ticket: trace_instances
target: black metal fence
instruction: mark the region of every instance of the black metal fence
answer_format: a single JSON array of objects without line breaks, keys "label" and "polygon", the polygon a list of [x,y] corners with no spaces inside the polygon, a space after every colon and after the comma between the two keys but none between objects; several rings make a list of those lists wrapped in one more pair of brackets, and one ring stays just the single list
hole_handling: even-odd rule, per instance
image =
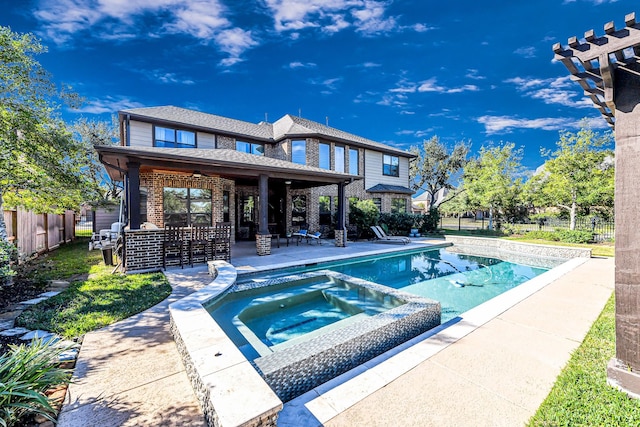
[{"label": "black metal fence", "polygon": [[[606,241],[610,241],[614,239],[615,225],[613,220],[606,220],[598,218],[586,217],[586,218],[576,218],[576,230],[590,231],[594,233],[594,240],[598,242]],[[549,218],[538,221],[532,221],[528,223],[519,223],[509,224],[509,227],[520,233],[532,231],[554,231],[558,229],[570,229],[570,221],[567,219]],[[488,218],[475,218],[451,217],[449,218],[441,217],[440,229],[467,230],[479,230],[488,229],[489,223]],[[498,225],[494,220],[494,228]]]}]

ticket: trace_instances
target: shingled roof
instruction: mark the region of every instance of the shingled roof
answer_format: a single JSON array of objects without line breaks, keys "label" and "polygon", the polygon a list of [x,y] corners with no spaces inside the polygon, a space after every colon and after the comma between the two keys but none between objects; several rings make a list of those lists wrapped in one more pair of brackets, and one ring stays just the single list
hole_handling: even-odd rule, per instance
[{"label": "shingled roof", "polygon": [[378,150],[407,157],[415,157],[413,154],[390,146],[306,119],[289,115],[285,115],[272,124],[263,122],[257,124],[188,109],[172,106],[161,106],[157,107],[139,108],[120,111],[120,115],[130,115],[133,119],[154,120],[193,127],[206,131],[242,137],[246,137],[265,142],[277,142],[287,138],[306,137],[326,138],[326,139],[366,148],[374,148]]}]

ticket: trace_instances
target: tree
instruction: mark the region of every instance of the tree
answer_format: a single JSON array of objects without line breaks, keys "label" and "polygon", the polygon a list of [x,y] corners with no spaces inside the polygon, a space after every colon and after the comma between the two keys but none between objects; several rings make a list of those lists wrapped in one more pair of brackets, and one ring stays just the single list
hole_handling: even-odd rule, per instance
[{"label": "tree", "polygon": [[601,134],[592,130],[585,124],[577,133],[567,132],[561,132],[555,151],[543,150],[542,155],[548,158],[541,171],[533,176],[526,184],[527,193],[532,201],[540,206],[553,206],[569,212],[571,230],[575,229],[578,210],[592,208],[598,206],[613,206],[614,188],[614,169],[613,162],[614,154],[612,150],[605,148],[612,143],[612,136],[610,132]]},{"label": "tree", "polygon": [[450,181],[452,177],[464,167],[467,162],[466,158],[470,147],[465,141],[457,142],[451,151],[441,142],[437,136],[434,136],[428,140],[424,140],[422,148],[412,147],[410,151],[418,156],[410,161],[410,178],[413,190],[425,190],[430,196],[429,210],[435,208],[436,199],[435,196],[441,189],[450,189],[454,188]]},{"label": "tree", "polygon": [[489,210],[489,229],[493,229],[493,218],[495,213],[511,211],[515,210],[519,200],[522,187],[521,167],[522,149],[516,149],[514,143],[506,143],[501,146],[482,147],[477,157],[469,162],[464,169],[463,183],[470,206],[480,209]]},{"label": "tree", "polygon": [[[65,123],[59,116],[60,103],[75,106],[80,100],[66,88],[58,89],[49,75],[35,59],[36,55],[46,52],[45,48],[33,34],[20,34],[12,32],[9,28],[0,26],[0,212],[3,208],[6,196],[8,205],[20,205],[43,212],[67,208],[77,208],[81,201],[93,197],[96,189],[88,173],[90,166],[89,147],[80,141],[74,140]],[[6,224],[0,214],[0,239],[7,240]]]},{"label": "tree", "polygon": [[89,120],[85,118],[78,119],[72,126],[73,136],[90,149],[87,155],[91,157],[89,176],[93,179],[93,185],[97,188],[103,188],[102,201],[107,202],[115,199],[119,196],[120,188],[108,175],[105,168],[100,162],[96,152],[92,147],[98,145],[114,145],[118,143],[118,130],[119,128],[117,115],[113,115],[111,119],[111,123],[104,121]]}]

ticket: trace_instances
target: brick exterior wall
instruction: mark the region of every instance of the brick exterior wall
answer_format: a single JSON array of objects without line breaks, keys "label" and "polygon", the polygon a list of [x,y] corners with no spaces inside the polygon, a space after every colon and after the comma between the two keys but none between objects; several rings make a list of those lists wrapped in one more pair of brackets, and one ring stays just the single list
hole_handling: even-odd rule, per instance
[{"label": "brick exterior wall", "polygon": [[271,235],[256,234],[256,246],[257,254],[261,256],[270,255],[271,253]]},{"label": "brick exterior wall", "polygon": [[168,172],[153,171],[140,174],[140,187],[146,187],[148,192],[147,207],[147,220],[161,228],[164,228],[163,199],[163,188],[167,187],[180,188],[193,188],[208,189],[212,191],[212,225],[218,222],[223,222],[223,191],[229,191],[229,220],[232,225],[232,242],[235,242],[235,182],[218,176],[200,177],[196,178],[189,175],[180,175]]}]

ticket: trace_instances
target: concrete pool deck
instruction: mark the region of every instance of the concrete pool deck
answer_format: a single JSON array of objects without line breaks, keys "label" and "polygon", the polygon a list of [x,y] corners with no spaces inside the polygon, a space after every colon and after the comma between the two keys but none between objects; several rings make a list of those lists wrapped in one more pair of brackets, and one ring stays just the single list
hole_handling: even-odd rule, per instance
[{"label": "concrete pool deck", "polygon": [[[572,351],[578,346],[613,290],[614,259],[592,258],[485,323],[472,327],[462,322],[436,335],[390,357],[373,367],[364,367],[348,381],[331,382],[332,387],[323,387],[285,405],[278,425],[332,425],[522,425],[533,414],[547,394]],[[201,265],[191,269],[171,269],[166,273],[175,290],[169,299],[142,313],[85,336],[71,386],[59,420],[59,426],[183,425],[205,425],[168,327],[168,304],[207,284],[206,267]],[[254,256],[255,247],[234,247],[232,262],[240,271],[266,268],[275,263],[317,262],[318,258],[336,256],[340,258],[378,250],[401,250],[409,247],[360,242],[343,249],[327,245],[274,248],[271,257]],[[449,341],[460,338],[456,343],[434,350],[434,341]],[[430,351],[434,355],[421,360]]]}]

